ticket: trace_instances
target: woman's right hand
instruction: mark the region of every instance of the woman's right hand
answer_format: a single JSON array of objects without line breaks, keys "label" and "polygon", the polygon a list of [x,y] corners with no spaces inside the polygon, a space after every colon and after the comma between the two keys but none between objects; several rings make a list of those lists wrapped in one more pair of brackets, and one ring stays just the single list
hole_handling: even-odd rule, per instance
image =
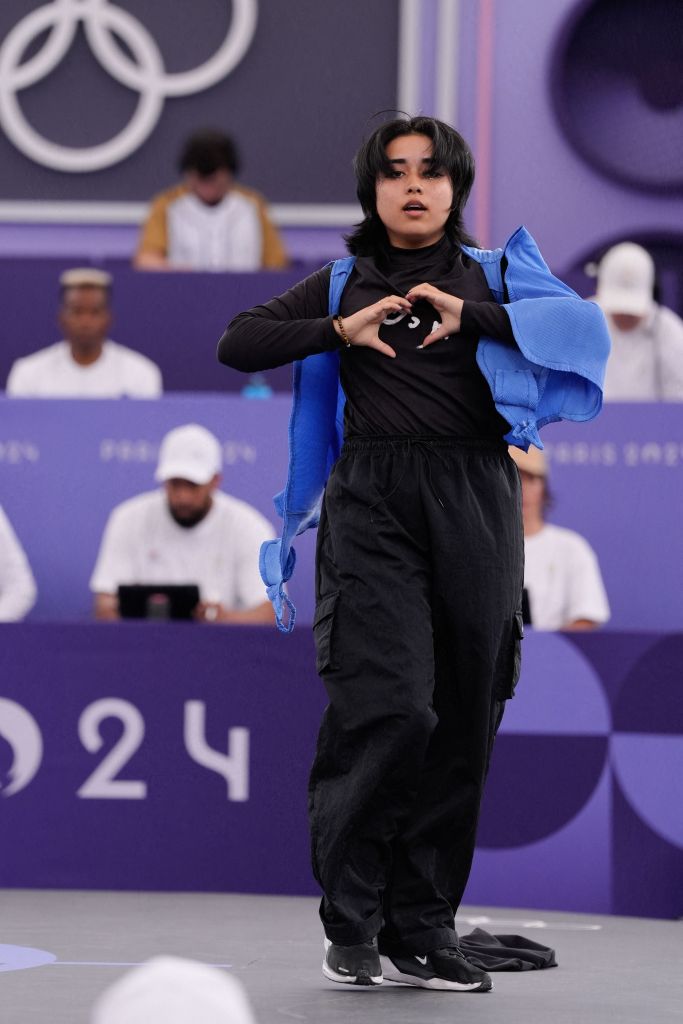
[{"label": "woman's right hand", "polygon": [[[387,356],[395,358],[395,350],[379,339],[378,329],[386,317],[399,312],[409,313],[413,305],[405,298],[400,296],[390,295],[369,306],[363,308],[349,317],[343,317],[344,331],[352,347],[358,346],[373,348]],[[337,318],[333,318],[333,324],[336,332],[342,341],[344,340]]]}]

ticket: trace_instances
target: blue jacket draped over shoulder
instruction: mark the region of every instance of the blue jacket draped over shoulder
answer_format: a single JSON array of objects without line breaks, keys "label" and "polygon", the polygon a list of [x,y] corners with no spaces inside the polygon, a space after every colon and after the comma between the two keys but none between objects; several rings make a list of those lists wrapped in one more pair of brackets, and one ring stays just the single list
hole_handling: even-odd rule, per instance
[{"label": "blue jacket draped over shoulder", "polygon": [[[602,389],[610,342],[604,315],[596,304],[584,300],[551,273],[530,233],[522,226],[509,239],[504,249],[486,250],[463,246],[464,252],[481,264],[494,299],[504,305],[510,319],[517,346],[510,346],[482,336],[477,347],[477,363],[490,388],[497,409],[511,426],[504,440],[527,451],[530,444],[543,448],[538,429],[556,420],[590,421],[602,407]],[[274,498],[276,510],[283,520],[282,538],[262,544],[259,569],[275,611],[278,630],[292,632],[296,611],[283,586],[293,574],[296,556],[292,545],[295,536],[318,524],[325,483],[343,442],[343,413],[345,398],[339,380],[339,353],[331,350],[293,363],[293,403],[289,427],[289,469],[285,489]],[[341,295],[355,263],[353,256],[332,263],[329,296],[329,315],[338,313]],[[506,261],[503,281],[503,256]]]}]

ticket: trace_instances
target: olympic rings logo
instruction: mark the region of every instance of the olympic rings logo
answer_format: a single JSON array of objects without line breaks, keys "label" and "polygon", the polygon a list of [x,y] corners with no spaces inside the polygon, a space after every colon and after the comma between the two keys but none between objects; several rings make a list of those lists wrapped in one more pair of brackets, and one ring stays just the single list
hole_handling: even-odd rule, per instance
[{"label": "olympic rings logo", "polygon": [[[130,13],[107,0],[53,0],[26,15],[9,33],[0,47],[0,121],[7,135],[23,153],[44,166],[65,172],[89,172],[108,167],[123,160],[145,142],[158,122],[166,98],[191,95],[207,89],[225,78],[242,59],[253,38],[257,20],[257,0],[232,0],[232,16],[225,39],[212,57],[195,69],[177,73],[166,73],[159,48],[148,30]],[[118,82],[141,95],[129,125],[107,142],[87,148],[68,147],[51,142],[38,133],[25,118],[17,98],[17,93],[48,76],[64,57],[72,43],[80,21],[83,25],[89,46],[102,67]],[[50,32],[40,51],[22,64],[22,58],[28,46],[48,28]],[[122,40],[132,55],[133,60],[116,45],[114,34]]]}]

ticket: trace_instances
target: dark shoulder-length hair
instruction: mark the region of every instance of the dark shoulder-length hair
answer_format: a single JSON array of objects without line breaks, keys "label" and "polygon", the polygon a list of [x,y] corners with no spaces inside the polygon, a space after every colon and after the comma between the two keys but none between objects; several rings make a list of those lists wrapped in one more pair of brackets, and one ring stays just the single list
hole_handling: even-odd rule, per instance
[{"label": "dark shoulder-length hair", "polygon": [[179,168],[181,172],[194,171],[201,177],[209,177],[218,170],[227,169],[232,175],[238,175],[240,168],[240,159],[237,147],[233,139],[229,136],[219,131],[207,129],[195,133],[185,141],[179,159]]},{"label": "dark shoulder-length hair", "polygon": [[454,246],[478,244],[464,230],[463,211],[474,181],[475,169],[474,158],[466,141],[454,128],[435,118],[423,116],[410,117],[406,116],[390,120],[379,126],[358,150],[353,164],[357,182],[357,195],[365,217],[345,239],[349,253],[382,259],[388,253],[389,242],[386,230],[377,212],[376,199],[377,178],[393,170],[386,156],[386,146],[397,137],[415,134],[423,135],[431,139],[433,165],[445,169],[450,177],[453,189],[453,204],[445,226],[445,234]]}]

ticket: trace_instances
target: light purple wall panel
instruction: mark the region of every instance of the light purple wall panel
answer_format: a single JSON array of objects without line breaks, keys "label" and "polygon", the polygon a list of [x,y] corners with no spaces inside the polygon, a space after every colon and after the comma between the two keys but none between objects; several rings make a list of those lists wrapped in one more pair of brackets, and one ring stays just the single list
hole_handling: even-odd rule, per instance
[{"label": "light purple wall panel", "polygon": [[[87,263],[99,263],[109,259],[131,260],[137,244],[140,230],[134,225],[95,224],[89,225],[0,223],[0,257],[21,258],[65,258]],[[280,230],[290,260],[300,263],[323,262],[347,254],[342,237],[349,228],[288,227]]]},{"label": "light purple wall panel", "polygon": [[612,183],[588,167],[565,140],[552,109],[549,85],[553,51],[566,20],[577,8],[577,0],[549,0],[540,5],[536,0],[516,0],[515,4],[495,0],[495,57],[492,192],[492,238],[484,241],[500,245],[519,224],[524,222],[540,244],[551,267],[558,270],[571,265],[584,254],[611,239],[643,231],[683,232],[683,200],[678,196],[652,196]]},{"label": "light purple wall panel", "polygon": [[[0,399],[0,498],[25,547],[38,578],[39,601],[32,618],[83,618],[91,610],[88,582],[107,515],[115,504],[141,491],[152,489],[157,445],[167,430],[184,422],[201,422],[219,436],[226,454],[225,489],[254,505],[276,523],[271,497],[285,485],[289,398],[284,396],[261,401],[207,394],[167,397],[160,401],[58,402]],[[683,562],[683,531],[680,527],[680,510],[683,505],[683,419],[678,404],[666,405],[609,405],[589,424],[553,424],[542,432],[551,461],[551,480],[556,499],[551,520],[584,534],[598,554],[612,608],[611,628],[622,629],[682,630],[683,626],[680,579]],[[302,625],[312,621],[314,531],[297,540],[298,567],[291,587]]]},{"label": "light purple wall panel", "polygon": [[[313,644],[308,630],[286,637],[266,628],[220,628],[190,623],[0,626],[0,785],[3,816],[0,886],[313,893],[306,811],[306,783],[326,693],[315,674]],[[683,837],[677,812],[683,798],[683,716],[674,669],[683,655],[683,636],[604,634],[597,636],[531,636],[526,639],[522,676],[496,742],[483,807],[473,870],[465,900],[481,904],[678,918],[683,911]],[[554,691],[562,687],[562,715],[539,722],[537,704],[551,710]],[[103,737],[101,750],[83,742],[86,721]],[[586,718],[585,696],[602,710],[596,727]],[[122,757],[115,770],[106,760],[115,748]],[[231,776],[221,774],[228,751],[233,759]],[[210,762],[196,754],[213,752]]]}]

